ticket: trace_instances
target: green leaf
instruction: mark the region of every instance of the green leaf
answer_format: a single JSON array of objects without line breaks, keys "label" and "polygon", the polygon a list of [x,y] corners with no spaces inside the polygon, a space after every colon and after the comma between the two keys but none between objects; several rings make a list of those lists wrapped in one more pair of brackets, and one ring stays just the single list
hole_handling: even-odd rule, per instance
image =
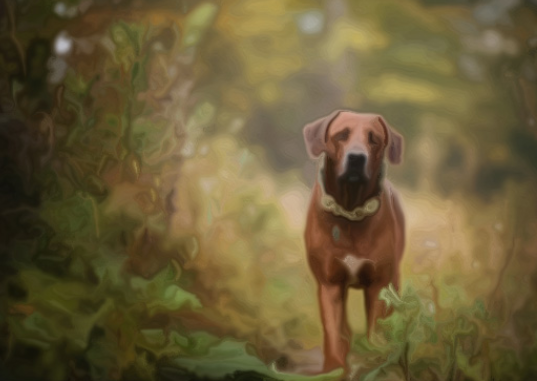
[{"label": "green leaf", "polygon": [[188,16],[185,23],[183,43],[183,47],[190,47],[198,45],[205,31],[211,24],[216,16],[218,9],[214,3],[207,2],[200,5],[192,11]]},{"label": "green leaf", "polygon": [[151,312],[155,312],[158,310],[169,310],[174,311],[184,307],[188,307],[192,309],[201,308],[201,304],[196,296],[182,289],[176,285],[169,285],[164,291],[163,297],[154,300],[148,304],[148,308]]}]

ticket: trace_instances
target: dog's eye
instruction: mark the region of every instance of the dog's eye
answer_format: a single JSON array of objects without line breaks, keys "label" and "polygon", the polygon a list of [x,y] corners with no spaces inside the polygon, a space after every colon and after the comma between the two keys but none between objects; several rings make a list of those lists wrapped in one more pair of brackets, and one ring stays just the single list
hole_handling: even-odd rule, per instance
[{"label": "dog's eye", "polygon": [[377,145],[378,143],[377,139],[376,138],[372,132],[369,132],[368,135],[368,140],[369,144],[373,145]]},{"label": "dog's eye", "polygon": [[346,129],[342,131],[336,134],[335,133],[334,140],[337,141],[346,141],[349,137],[350,131],[347,129]]}]

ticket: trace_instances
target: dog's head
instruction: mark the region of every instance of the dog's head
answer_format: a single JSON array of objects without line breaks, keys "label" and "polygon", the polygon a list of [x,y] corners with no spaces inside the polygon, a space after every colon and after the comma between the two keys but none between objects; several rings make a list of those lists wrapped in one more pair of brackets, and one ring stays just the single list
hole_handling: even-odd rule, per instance
[{"label": "dog's head", "polygon": [[380,171],[385,154],[391,163],[398,164],[402,161],[403,143],[403,138],[386,122],[382,116],[374,114],[364,114],[345,111],[336,111],[331,114],[306,125],[303,130],[307,151],[313,159],[325,152],[329,161],[334,163],[334,169],[339,179],[354,183],[366,183]]}]

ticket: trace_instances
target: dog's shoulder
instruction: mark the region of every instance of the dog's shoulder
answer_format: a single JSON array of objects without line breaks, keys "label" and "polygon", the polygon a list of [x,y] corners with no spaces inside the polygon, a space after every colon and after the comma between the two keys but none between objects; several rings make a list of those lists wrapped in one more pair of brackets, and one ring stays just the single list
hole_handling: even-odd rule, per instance
[{"label": "dog's shoulder", "polygon": [[385,193],[385,199],[389,205],[392,212],[395,218],[399,224],[404,224],[404,215],[403,206],[400,193],[397,191],[395,186],[386,178],[383,185]]}]

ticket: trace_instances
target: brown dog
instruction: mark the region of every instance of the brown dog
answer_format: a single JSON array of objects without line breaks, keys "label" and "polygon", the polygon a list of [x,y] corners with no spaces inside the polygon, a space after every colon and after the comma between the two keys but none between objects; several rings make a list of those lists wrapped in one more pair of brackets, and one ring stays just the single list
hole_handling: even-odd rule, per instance
[{"label": "brown dog", "polygon": [[383,163],[385,154],[391,163],[398,164],[402,159],[403,138],[391,128],[381,116],[372,114],[362,114],[345,111],[337,111],[328,116],[306,125],[303,132],[308,152],[313,159],[322,156],[318,179],[314,187],[306,222],[305,239],[309,265],[318,283],[318,292],[324,335],[324,372],[340,367],[347,369],[346,358],[350,348],[350,331],[346,316],[346,300],[348,287],[364,288],[368,335],[373,329],[376,319],[387,315],[386,305],[378,299],[380,290],[391,282],[397,289],[399,285],[399,267],[404,247],[404,218],[400,203],[391,184],[383,177]]}]

